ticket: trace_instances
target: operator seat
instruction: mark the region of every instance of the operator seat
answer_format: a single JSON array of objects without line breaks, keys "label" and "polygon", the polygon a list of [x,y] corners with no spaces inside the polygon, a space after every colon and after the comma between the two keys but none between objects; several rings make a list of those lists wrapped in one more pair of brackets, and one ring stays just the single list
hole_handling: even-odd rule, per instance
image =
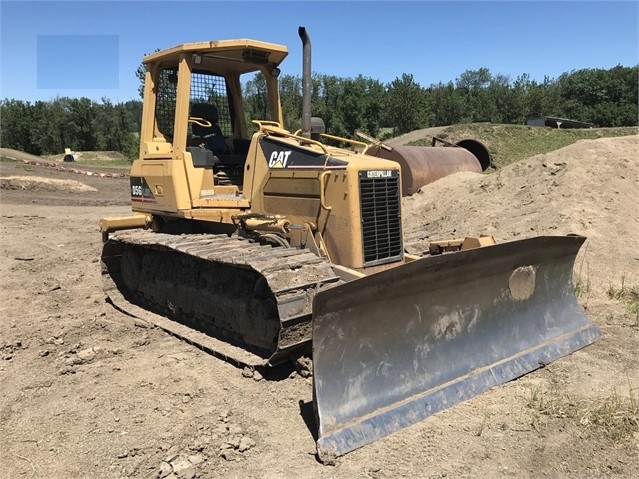
[{"label": "operator seat", "polygon": [[193,139],[205,144],[207,148],[215,154],[226,154],[230,153],[230,149],[218,124],[219,118],[219,113],[217,107],[208,103],[194,103],[191,107],[190,117],[201,118],[211,123],[211,127],[204,127],[192,122]]}]

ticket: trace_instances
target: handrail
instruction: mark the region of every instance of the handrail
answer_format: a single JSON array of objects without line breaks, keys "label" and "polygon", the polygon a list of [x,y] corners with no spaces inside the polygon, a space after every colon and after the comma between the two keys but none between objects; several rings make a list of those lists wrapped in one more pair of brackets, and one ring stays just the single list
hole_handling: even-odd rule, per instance
[{"label": "handrail", "polygon": [[[279,123],[269,121],[253,120],[253,122],[259,125],[261,130],[265,132],[267,135],[271,132],[298,140],[302,143],[312,144],[320,147],[325,155],[328,157],[329,153],[328,149],[320,142],[307,138],[299,136],[284,129],[279,126]],[[269,128],[276,125],[279,127],[277,129]]]},{"label": "handrail", "polygon": [[326,206],[325,189],[325,180],[330,176],[331,172],[329,171],[323,171],[320,176],[320,206],[329,213],[332,209],[332,206]]},{"label": "handrail", "polygon": [[279,128],[283,129],[282,125],[278,122],[270,120],[252,120],[252,124],[253,123],[257,125],[261,128],[263,126],[275,126]]},{"label": "handrail", "polygon": [[350,139],[332,135],[323,133],[321,136],[330,139],[338,141],[341,141],[361,146],[367,149],[368,145],[367,143],[361,142],[357,140]]}]

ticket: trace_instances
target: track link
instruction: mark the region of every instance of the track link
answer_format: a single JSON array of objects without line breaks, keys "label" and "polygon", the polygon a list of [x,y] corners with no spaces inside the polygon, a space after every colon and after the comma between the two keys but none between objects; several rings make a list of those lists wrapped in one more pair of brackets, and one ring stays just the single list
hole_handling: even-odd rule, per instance
[{"label": "track link", "polygon": [[242,365],[255,366],[274,365],[309,350],[311,337],[312,299],[317,292],[341,283],[329,262],[306,249],[292,249],[259,245],[242,238],[211,234],[174,235],[137,230],[115,234],[105,243],[102,256],[104,289],[111,302],[126,313],[149,322],[210,352]]}]

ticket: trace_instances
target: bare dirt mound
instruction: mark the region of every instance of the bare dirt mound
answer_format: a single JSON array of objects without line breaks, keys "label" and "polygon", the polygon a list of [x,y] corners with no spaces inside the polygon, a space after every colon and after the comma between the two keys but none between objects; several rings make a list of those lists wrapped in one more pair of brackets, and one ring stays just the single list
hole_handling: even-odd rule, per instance
[{"label": "bare dirt mound", "polygon": [[52,162],[43,162],[41,158],[13,150],[2,149],[5,154],[9,150],[13,156],[4,154],[16,161],[0,161],[0,188],[2,205],[30,203],[36,205],[76,205],[80,206],[97,205],[130,205],[130,192],[129,179],[120,173],[116,176],[113,168],[92,168],[91,174],[81,174],[80,170],[63,169],[64,165]]},{"label": "bare dirt mound", "polygon": [[407,232],[426,230],[439,237],[459,237],[490,233],[501,241],[540,235],[580,234],[589,237],[578,259],[579,272],[600,292],[624,280],[628,284],[639,284],[639,217],[636,213],[639,184],[639,136],[578,141],[574,144],[547,154],[535,156],[504,168],[493,174],[458,173],[421,188],[419,193],[404,200],[404,225]]},{"label": "bare dirt mound", "polygon": [[0,156],[5,156],[11,159],[19,160],[36,161],[41,160],[41,157],[27,153],[17,150],[6,148],[0,148]]},{"label": "bare dirt mound", "polygon": [[0,177],[0,189],[7,189],[14,190],[18,189],[25,190],[36,190],[40,189],[57,191],[80,192],[98,192],[96,188],[74,180],[66,180],[26,176],[11,176],[7,177]]}]

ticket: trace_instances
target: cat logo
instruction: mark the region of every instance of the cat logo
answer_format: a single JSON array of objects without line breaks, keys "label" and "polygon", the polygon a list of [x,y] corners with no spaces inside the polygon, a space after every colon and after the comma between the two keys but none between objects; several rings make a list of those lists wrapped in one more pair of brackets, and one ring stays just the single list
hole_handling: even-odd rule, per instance
[{"label": "cat logo", "polygon": [[269,168],[286,168],[286,167],[291,151],[273,151],[270,156],[268,163]]}]

